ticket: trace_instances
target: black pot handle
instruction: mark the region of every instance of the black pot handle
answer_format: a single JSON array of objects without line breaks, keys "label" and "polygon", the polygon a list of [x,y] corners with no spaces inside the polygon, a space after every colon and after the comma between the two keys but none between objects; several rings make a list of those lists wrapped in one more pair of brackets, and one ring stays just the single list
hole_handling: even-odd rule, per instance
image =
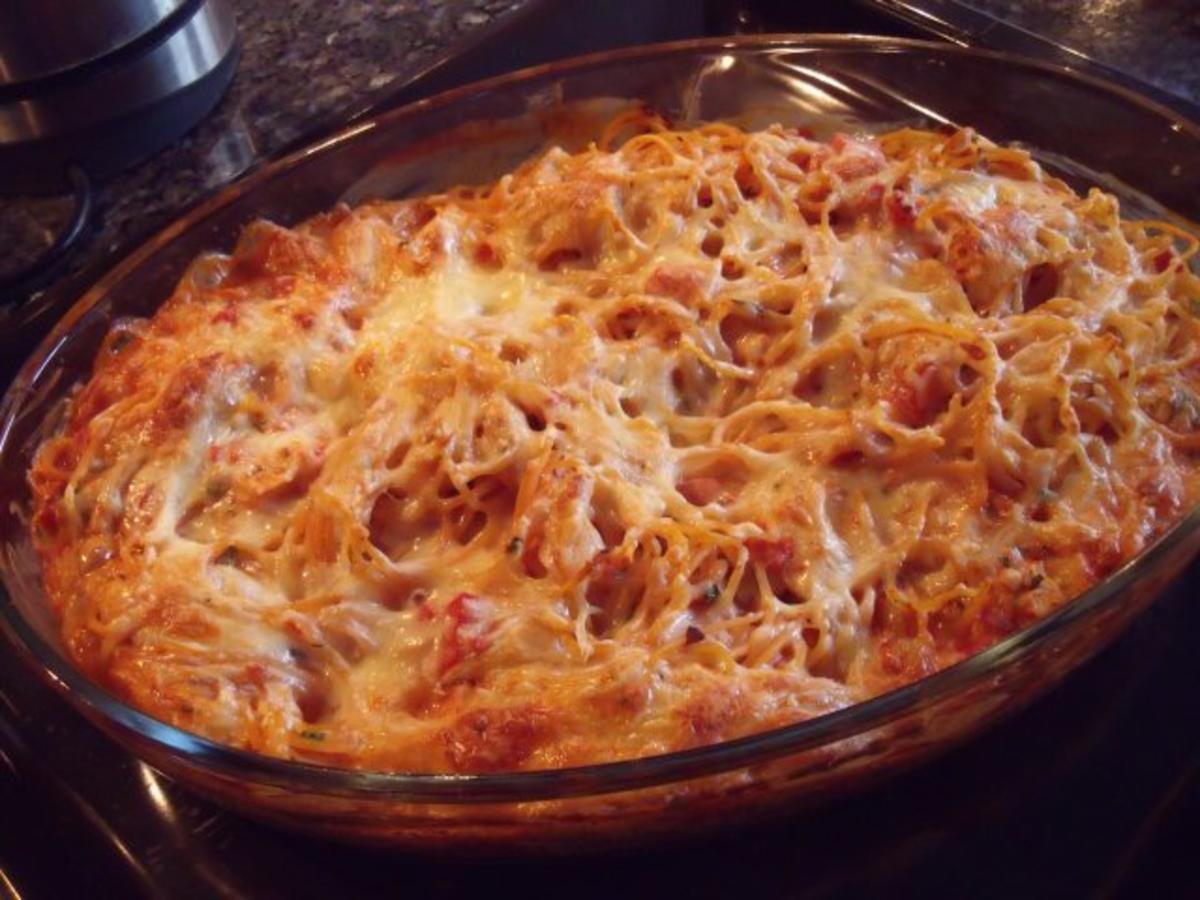
[{"label": "black pot handle", "polygon": [[33,291],[49,282],[85,233],[92,217],[94,206],[93,186],[91,180],[82,167],[73,164],[67,168],[67,176],[74,193],[75,208],[71,219],[49,247],[27,267],[0,278],[0,303],[12,303],[24,298]]}]

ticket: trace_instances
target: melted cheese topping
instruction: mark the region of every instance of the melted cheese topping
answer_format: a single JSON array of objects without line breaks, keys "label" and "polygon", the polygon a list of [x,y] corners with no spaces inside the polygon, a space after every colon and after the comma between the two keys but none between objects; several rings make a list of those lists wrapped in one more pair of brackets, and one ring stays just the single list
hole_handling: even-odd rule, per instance
[{"label": "melted cheese topping", "polygon": [[116,324],[62,434],[43,445],[32,474],[47,587],[76,660],[105,684],[153,715],[211,738],[275,755],[384,770],[469,771],[556,767],[654,754],[802,720],[900,685],[954,662],[1062,605],[1157,537],[1200,496],[1200,289],[1186,262],[1196,243],[1161,223],[1121,223],[1115,199],[1095,190],[1081,199],[1020,152],[975,137],[907,131],[821,143],[779,126],[753,135],[720,124],[684,133],[635,117],[612,128],[642,131],[615,149],[553,150],[491,186],[331,212],[291,231],[262,222],[248,228],[233,256],[201,259],[153,319]]}]

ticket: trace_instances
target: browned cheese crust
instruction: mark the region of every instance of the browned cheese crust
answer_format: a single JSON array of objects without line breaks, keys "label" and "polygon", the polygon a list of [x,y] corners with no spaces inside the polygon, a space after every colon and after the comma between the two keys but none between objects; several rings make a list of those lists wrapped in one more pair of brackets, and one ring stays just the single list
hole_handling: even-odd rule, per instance
[{"label": "browned cheese crust", "polygon": [[905,131],[818,141],[783,126],[749,134],[724,124],[677,132],[652,119],[623,119],[612,131],[639,134],[573,154],[554,149],[492,185],[329,212],[291,231],[262,221],[248,228],[233,255],[201,258],[154,318],[115,325],[60,434],[43,444],[31,473],[46,586],[75,660],[99,681],[151,715],[219,741],[279,756],[377,770],[460,772],[550,768],[659,754],[806,719],[923,677],[1053,611],[1139,552],[1200,496],[1200,287],[1188,264],[1195,240],[1161,222],[1121,222],[1116,199],[1095,189],[1081,198],[1020,152],[973,135]]}]

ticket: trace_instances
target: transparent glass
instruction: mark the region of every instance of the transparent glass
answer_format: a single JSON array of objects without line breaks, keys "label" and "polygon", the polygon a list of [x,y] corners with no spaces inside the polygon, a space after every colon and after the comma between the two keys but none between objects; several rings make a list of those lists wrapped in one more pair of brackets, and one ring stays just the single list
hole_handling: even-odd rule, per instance
[{"label": "transparent glass", "polygon": [[647,102],[683,124],[722,118],[750,126],[775,121],[818,128],[970,123],[996,140],[1025,142],[1068,178],[1103,183],[1135,211],[1198,218],[1200,128],[1126,91],[1040,64],[952,46],[873,38],[802,37],[707,40],[623,51],[537,68],[458,90],[380,117],[268,166],[191,212],[116,266],[78,301],[26,363],[0,406],[0,570],[7,593],[0,599],[0,624],[37,671],[90,720],[157,769],[200,792],[259,818],[349,839],[444,849],[467,846],[594,847],[732,822],[821,800],[932,755],[1021,707],[1113,639],[1200,550],[1200,510],[1193,511],[1147,552],[1055,614],[951,668],[883,696],[816,719],[721,744],[651,758],[553,771],[457,776],[364,772],[304,765],[235,750],[178,730],[127,706],[84,677],[68,660],[43,594],[27,531],[29,494],[24,475],[37,442],[53,427],[71,386],[87,375],[101,339],[114,317],[149,314],[165,299],[189,262],[204,251],[230,249],[241,227],[257,216],[292,224],[342,201],[423,193],[456,183],[492,180],[552,141],[576,146],[593,137],[612,110],[631,100]]}]

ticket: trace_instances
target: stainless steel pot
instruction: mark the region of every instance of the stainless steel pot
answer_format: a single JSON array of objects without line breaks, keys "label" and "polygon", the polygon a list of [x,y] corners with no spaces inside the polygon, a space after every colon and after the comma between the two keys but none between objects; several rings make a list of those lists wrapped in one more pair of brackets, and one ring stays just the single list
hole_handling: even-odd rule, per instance
[{"label": "stainless steel pot", "polygon": [[188,6],[186,0],[142,0],[138,2],[97,3],[93,0],[58,0],[53,5],[17,1],[0,9],[0,84],[15,84],[67,71],[74,67],[103,57],[151,31]]},{"label": "stainless steel pot", "polygon": [[140,160],[178,137],[212,108],[232,78],[236,57],[236,25],[226,0],[5,0],[0,3],[0,191],[25,193],[63,189],[72,163],[94,176],[104,176]]}]

